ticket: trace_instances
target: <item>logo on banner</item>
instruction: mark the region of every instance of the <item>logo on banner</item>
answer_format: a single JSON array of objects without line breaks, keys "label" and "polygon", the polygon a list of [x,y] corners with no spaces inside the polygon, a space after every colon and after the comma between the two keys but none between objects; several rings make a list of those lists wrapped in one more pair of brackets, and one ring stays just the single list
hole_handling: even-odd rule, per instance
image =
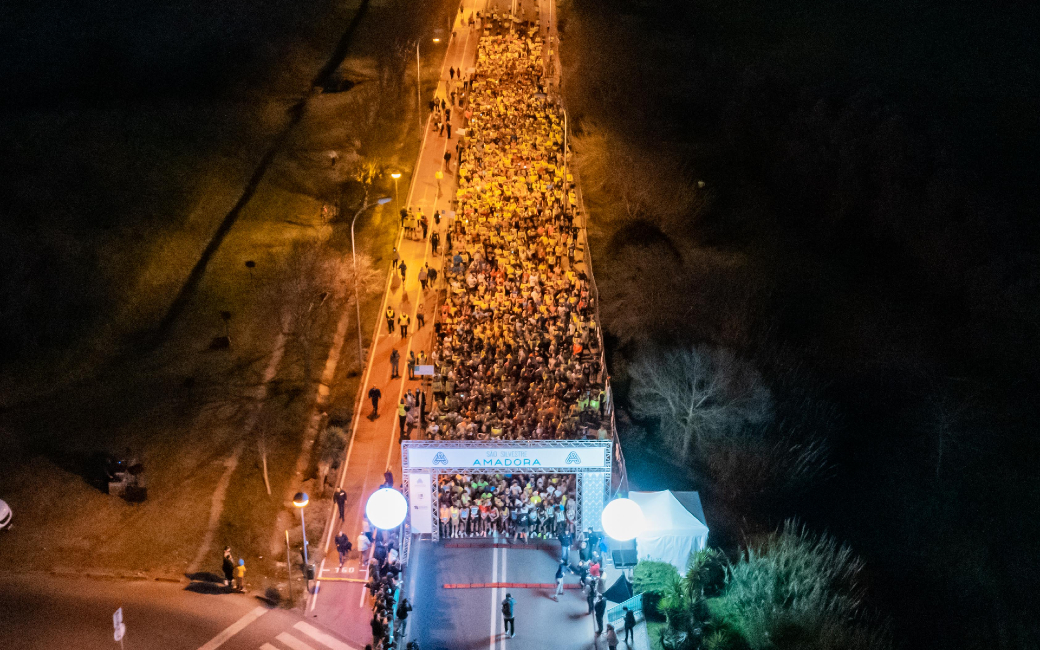
[{"label": "logo on banner", "polygon": [[580,464],[581,462],[580,456],[578,455],[576,451],[571,451],[566,458],[565,461],[568,464]]},{"label": "logo on banner", "polygon": [[443,452],[437,452],[432,461],[434,465],[448,465],[448,460],[446,456]]}]

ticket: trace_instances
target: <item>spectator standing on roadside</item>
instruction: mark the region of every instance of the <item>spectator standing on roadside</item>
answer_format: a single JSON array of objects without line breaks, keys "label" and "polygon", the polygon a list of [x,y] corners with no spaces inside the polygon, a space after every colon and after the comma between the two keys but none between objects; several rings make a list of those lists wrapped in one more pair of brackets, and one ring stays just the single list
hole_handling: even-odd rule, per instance
[{"label": "spectator standing on roadside", "polygon": [[398,266],[402,282],[403,283],[406,279],[406,275],[407,267],[404,261],[402,259]]},{"label": "spectator standing on roadside", "polygon": [[377,648],[381,647],[382,642],[385,632],[385,627],[382,621],[377,614],[374,614],[370,624],[373,638],[373,648]]},{"label": "spectator standing on roadside", "polygon": [[618,639],[615,631],[613,626],[608,624],[607,626],[606,639],[609,650],[616,650],[618,645]]},{"label": "spectator standing on roadside", "polygon": [[627,607],[623,607],[624,615],[624,640],[626,644],[631,645],[631,642],[634,641],[634,629],[636,622],[634,612],[632,611]]},{"label": "spectator standing on roadside", "polygon": [[363,557],[364,555],[369,549],[371,545],[371,541],[369,537],[363,532],[359,534],[357,540],[359,551]]},{"label": "spectator standing on roadside", "polygon": [[418,408],[413,407],[408,412],[406,418],[406,426],[401,432],[401,440],[410,440],[411,432],[418,424]]},{"label": "spectator standing on roadside", "polygon": [[561,546],[562,562],[566,563],[569,562],[569,555],[573,541],[573,537],[569,532],[565,531],[559,535],[559,539]]},{"label": "spectator standing on roadside", "polygon": [[[391,379],[399,378],[399,366],[400,354],[395,347],[391,352],[389,360],[391,365]],[[393,330],[391,326],[391,334]]]},{"label": "spectator standing on roadside", "polygon": [[345,532],[340,531],[335,538],[335,543],[339,556],[339,566],[342,567],[349,552],[352,548],[352,544]]},{"label": "spectator standing on roadside", "polygon": [[392,488],[394,484],[394,476],[392,470],[388,466],[384,473],[384,487]]},{"label": "spectator standing on roadside", "polygon": [[402,598],[398,605],[396,612],[396,616],[399,622],[398,636],[403,636],[406,630],[408,613],[412,611],[413,607],[407,598]]},{"label": "spectator standing on roadside", "polygon": [[231,591],[235,567],[230,546],[226,546],[223,553],[222,564],[222,570],[225,578],[224,583],[225,588]]},{"label": "spectator standing on roadside", "polygon": [[515,636],[515,601],[509,593],[506,594],[501,606],[504,623],[504,633],[509,635],[510,639]]},{"label": "spectator standing on roadside", "polygon": [[431,241],[432,252],[434,255],[438,255],[439,244],[440,242],[440,237],[438,232],[434,232],[431,237],[430,241]]},{"label": "spectator standing on roadside", "polygon": [[556,588],[553,598],[553,600],[558,602],[559,596],[563,594],[563,580],[565,563],[562,560],[558,565],[555,576]]},{"label": "spectator standing on roadside", "polygon": [[[374,386],[369,389],[368,395],[372,404],[372,418],[378,418],[378,403],[381,396],[381,390]],[[341,509],[341,520],[342,518],[342,507]]]},{"label": "spectator standing on roadside", "polygon": [[234,571],[235,585],[235,589],[240,592],[244,592],[244,577],[246,573],[246,569],[244,559],[240,558]]},{"label": "spectator standing on roadside", "polygon": [[[598,635],[603,633],[603,620],[606,608],[606,599],[601,595],[596,593],[594,609],[596,625],[596,634]],[[590,584],[590,593],[595,593],[595,586]]]},{"label": "spectator standing on roadside", "polygon": [[417,324],[417,331],[421,329],[425,325],[424,302],[420,301],[417,312],[416,316]]},{"label": "spectator standing on roadside", "polygon": [[426,292],[427,288],[427,284],[428,274],[427,267],[424,267],[420,269],[418,276],[422,291]]},{"label": "spectator standing on roadside", "polygon": [[403,397],[399,402],[398,409],[398,413],[400,429],[403,435],[405,431],[407,414],[408,409]]},{"label": "spectator standing on roadside", "polygon": [[334,501],[337,505],[340,521],[344,521],[345,515],[345,506],[347,498],[346,492],[338,487],[333,496]]}]

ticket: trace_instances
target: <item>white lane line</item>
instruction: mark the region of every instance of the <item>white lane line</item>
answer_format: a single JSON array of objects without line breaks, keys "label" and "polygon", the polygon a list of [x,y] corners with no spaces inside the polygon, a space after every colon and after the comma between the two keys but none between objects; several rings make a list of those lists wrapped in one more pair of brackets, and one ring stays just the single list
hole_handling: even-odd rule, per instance
[{"label": "white lane line", "polygon": [[[491,614],[490,619],[489,646],[489,650],[496,650],[496,639],[497,641],[496,627],[498,612],[497,604],[498,602],[498,587],[491,588],[490,605],[490,610]],[[498,549],[493,549],[492,583],[498,583]]]},{"label": "white lane line", "polygon": [[[386,310],[390,294],[390,290],[396,269],[391,269],[388,274],[381,305],[369,348],[363,380],[359,387],[358,397],[355,401],[355,410],[351,427],[353,431],[337,486],[340,490],[344,485],[354,446],[357,436],[357,428],[362,408],[364,389],[369,383],[378,347],[379,336],[384,320],[382,316]],[[405,205],[410,205],[414,193],[421,161],[421,153],[425,147],[433,114],[427,120],[416,166],[409,184],[409,189]],[[317,599],[317,594],[321,582],[319,573],[315,586],[315,592],[310,598],[309,612],[315,610]],[[331,524],[328,528],[324,545],[324,554],[327,554],[336,524]],[[403,239],[403,228],[400,228],[394,246],[400,250]],[[330,521],[335,521],[336,504],[332,503]]]},{"label": "white lane line", "polygon": [[278,641],[289,647],[293,650],[315,650],[315,648],[291,635],[283,632],[275,637]]},{"label": "white lane line", "polygon": [[[362,409],[364,390],[369,383],[377,351],[380,333],[383,323],[382,315],[385,314],[396,269],[391,269],[384,289],[382,302],[368,353],[363,380],[359,387],[352,424],[353,431],[339,479],[337,488],[343,487],[350,462],[354,445],[357,438],[357,429]],[[410,183],[405,206],[413,206],[413,200],[422,165],[423,153],[426,148],[433,120],[432,112],[428,117],[424,127],[423,137]],[[310,595],[309,611],[315,610],[322,575],[319,572],[315,587],[314,593]],[[327,554],[336,526],[333,524],[328,527],[324,545],[324,553]],[[387,464],[392,456],[395,438],[396,422],[391,431]],[[398,250],[402,249],[404,229],[400,227],[395,245]],[[469,32],[466,36],[466,43],[459,58],[464,62],[468,46]],[[442,79],[446,74],[446,66],[450,66],[446,55],[440,73]],[[405,382],[402,378],[398,399],[398,403],[403,395]],[[331,509],[332,515],[329,521],[335,521],[335,512],[336,506],[333,502]],[[363,589],[359,607],[364,606],[364,596],[365,590]],[[423,261],[425,264],[428,246],[428,242],[424,249]],[[412,316],[414,322],[418,307],[416,303],[416,309]],[[397,402],[390,406],[396,408]],[[407,359],[407,350],[403,358]],[[452,35],[452,40],[458,40]]]},{"label": "white lane line", "polygon": [[261,647],[260,645],[260,650],[279,650],[279,649],[269,643],[264,643]]},{"label": "white lane line", "polygon": [[199,648],[199,650],[214,650],[219,647],[236,634],[270,610],[260,605],[223,630],[208,642]]},{"label": "white lane line", "polygon": [[358,650],[353,646],[349,645],[314,627],[302,621],[294,625],[295,629],[305,634],[314,640],[334,650]]},{"label": "white lane line", "polygon": [[[469,40],[469,29],[463,37],[462,49],[458,48],[459,39],[453,36],[455,50],[453,59],[446,56],[442,64],[441,77],[446,77],[444,66],[451,67],[457,59],[460,68],[466,59]],[[415,303],[411,315],[413,325],[416,325],[415,329],[409,339],[402,358],[407,359],[410,352],[417,333],[417,317],[419,304],[424,303],[425,299],[420,285],[418,289]],[[386,464],[389,468],[395,449],[395,443],[400,433],[395,426],[390,435]],[[415,274],[416,282],[418,273],[428,262],[432,249],[428,238],[423,243],[423,255]],[[443,155],[447,152],[452,140],[446,137],[441,151],[441,155],[438,160],[443,160]],[[408,385],[402,379],[397,402],[393,405],[399,404]],[[431,211],[436,211],[439,197],[435,196],[432,206]],[[407,283],[402,282],[402,297],[407,294]],[[457,180],[453,178],[446,183],[450,189],[452,183]],[[445,209],[450,208],[451,201],[449,195]],[[423,201],[424,203],[428,188],[423,192]],[[435,174],[439,164],[435,162]],[[422,161],[422,151],[418,159]],[[411,205],[411,195],[407,204]],[[417,433],[422,436],[422,429]],[[452,189],[451,194],[455,194]]]},{"label": "white lane line", "polygon": [[[506,583],[508,582],[506,574],[507,574],[507,548],[502,548],[501,551],[502,559],[500,577],[498,582]],[[506,646],[505,642],[506,638],[503,629],[503,634],[499,642],[501,650],[504,650]]]}]

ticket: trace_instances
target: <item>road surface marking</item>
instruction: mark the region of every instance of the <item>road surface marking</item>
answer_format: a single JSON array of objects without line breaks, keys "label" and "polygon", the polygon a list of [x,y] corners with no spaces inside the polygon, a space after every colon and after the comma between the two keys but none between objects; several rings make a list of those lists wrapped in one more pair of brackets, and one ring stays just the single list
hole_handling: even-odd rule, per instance
[{"label": "road surface marking", "polygon": [[286,633],[281,633],[274,638],[294,650],[315,650],[314,647]]},{"label": "road surface marking", "polygon": [[269,643],[264,643],[260,648],[260,650],[279,650],[279,649]]},{"label": "road surface marking", "polygon": [[[503,583],[507,582],[506,576],[507,562],[506,548],[501,548],[502,558],[502,566],[499,580]],[[503,650],[505,649],[505,642],[506,638],[504,634],[503,634],[499,642],[500,648]]]},{"label": "road surface marking", "polygon": [[[496,586],[491,589],[491,595],[490,599],[491,607],[490,627],[489,638],[489,650],[496,650],[497,635],[496,630],[496,626],[498,614],[498,588]],[[493,549],[492,583],[497,583],[498,579],[498,549]]]},{"label": "road surface marking", "polygon": [[252,610],[237,621],[226,628],[205,644],[198,649],[201,650],[214,650],[219,647],[236,634],[263,615],[270,611],[261,605]]},{"label": "road surface marking", "polygon": [[[375,362],[383,319],[377,318],[375,330],[367,357],[363,379],[359,387],[355,410],[352,420],[352,434],[337,487],[341,488],[344,484],[358,430],[358,424],[362,410],[364,388],[369,385],[372,370]],[[423,155],[432,126],[433,116],[431,112],[424,126],[423,135],[406,199],[406,206],[411,208],[422,167]],[[379,314],[384,314],[389,303],[391,288],[397,269],[392,268],[387,278]],[[314,612],[320,588],[321,572],[318,573],[314,593],[309,595],[309,604],[308,611]],[[465,61],[469,45],[469,38],[473,30],[466,30],[465,39],[461,52],[457,54],[460,69]],[[388,463],[393,454],[396,432],[396,422],[391,426],[388,456]],[[335,524],[329,526],[323,547],[327,554]],[[439,80],[447,77],[445,66],[450,66],[447,51],[442,63]],[[400,227],[396,241],[396,248],[401,251],[404,240],[404,229]],[[423,263],[427,262],[428,240],[424,240]],[[405,382],[402,377],[398,399],[399,403],[404,391]],[[449,43],[449,48],[453,41],[457,45],[459,40],[453,30]],[[365,601],[365,589],[362,589],[359,607],[363,608]],[[402,294],[406,293],[406,285],[402,281]],[[363,484],[362,495],[367,488],[367,481]],[[409,337],[408,351],[411,346],[411,337]],[[333,517],[335,512],[335,503],[332,507]],[[443,151],[447,151],[448,139]],[[418,300],[414,311],[418,311]],[[474,64],[477,53],[474,52]],[[437,204],[434,198],[434,210]],[[403,357],[407,358],[407,349]],[[359,509],[359,513],[363,514],[363,509]],[[425,201],[425,189],[423,195]],[[448,203],[450,208],[450,197]]]},{"label": "road surface marking", "polygon": [[342,642],[328,634],[304,622],[297,622],[294,627],[296,629],[322,644],[333,650],[357,650],[352,646]]}]

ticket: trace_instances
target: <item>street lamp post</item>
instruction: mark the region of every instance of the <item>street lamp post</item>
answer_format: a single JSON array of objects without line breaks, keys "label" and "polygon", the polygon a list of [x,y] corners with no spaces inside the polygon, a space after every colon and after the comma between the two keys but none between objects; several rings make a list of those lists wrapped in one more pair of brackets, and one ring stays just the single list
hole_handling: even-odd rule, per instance
[{"label": "street lamp post", "polygon": [[[421,78],[420,55],[420,40],[416,40],[416,47],[417,95],[417,116],[419,127],[419,134],[420,140],[422,139],[423,127],[421,104]],[[435,37],[431,40],[435,43],[439,43],[441,38]],[[435,33],[440,32],[440,28],[436,28]]]},{"label": "street lamp post", "polygon": [[422,138],[423,129],[421,105],[421,78],[419,40],[417,40],[416,45],[417,80],[417,116],[419,128],[419,137]]},{"label": "street lamp post", "polygon": [[378,199],[374,202],[364,204],[356,213],[352,220],[351,227],[351,240],[353,272],[353,290],[356,308],[359,355],[358,359],[360,367],[364,368],[364,357],[361,325],[360,308],[357,286],[358,282],[354,228],[358,216],[367,209],[375,205],[382,205],[392,200],[388,197],[384,197]]},{"label": "street lamp post", "polygon": [[309,567],[308,548],[308,544],[306,534],[304,509],[309,502],[309,498],[307,494],[303,492],[298,492],[293,498],[293,505],[299,509],[301,516],[301,530],[303,538],[303,551],[305,567],[305,576],[306,574],[306,567]]},{"label": "street lamp post", "polygon": [[399,172],[394,172],[390,174],[394,181],[395,187],[395,203],[397,211],[399,212],[401,208],[399,198],[398,185],[398,181],[402,174]]}]

